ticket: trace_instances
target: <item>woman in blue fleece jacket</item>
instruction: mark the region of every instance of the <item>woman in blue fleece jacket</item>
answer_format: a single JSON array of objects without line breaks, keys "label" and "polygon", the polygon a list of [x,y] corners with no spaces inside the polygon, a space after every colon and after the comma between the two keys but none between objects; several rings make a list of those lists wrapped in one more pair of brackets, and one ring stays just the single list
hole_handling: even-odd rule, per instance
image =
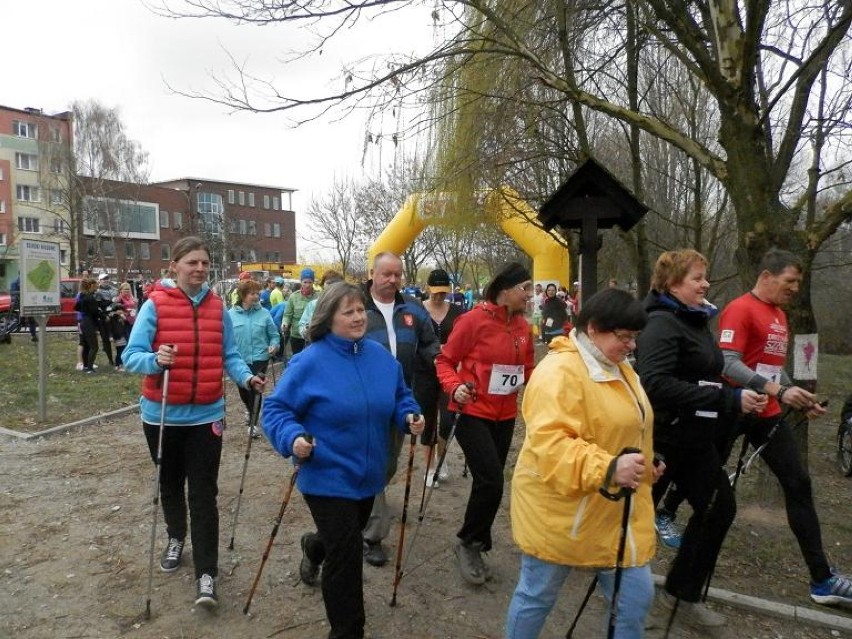
[{"label": "woman in blue fleece jacket", "polygon": [[312,515],[318,531],[301,536],[303,556],[299,574],[308,585],[315,585],[322,564],[322,593],[330,628],[329,639],[361,639],[364,635],[365,618],[362,582],[362,530],[369,516],[375,495],[384,489],[388,450],[387,425],[392,422],[402,431],[420,435],[425,424],[413,395],[404,381],[401,366],[390,352],[377,343],[363,338],[366,330],[365,298],[359,287],[343,282],[329,286],[318,302],[309,328],[310,347],[294,356],[274,392],[264,404],[264,430],[275,449],[285,457],[295,455],[303,465],[296,480]]}]

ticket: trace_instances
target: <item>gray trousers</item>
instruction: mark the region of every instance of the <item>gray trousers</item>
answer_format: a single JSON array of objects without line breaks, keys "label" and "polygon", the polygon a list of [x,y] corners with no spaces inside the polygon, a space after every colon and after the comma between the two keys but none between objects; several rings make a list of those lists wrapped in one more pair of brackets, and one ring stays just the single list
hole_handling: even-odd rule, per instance
[{"label": "gray trousers", "polygon": [[398,460],[406,435],[400,431],[394,426],[390,426],[388,435],[389,453],[384,490],[375,496],[373,507],[366,526],[363,531],[364,540],[374,544],[386,538],[390,531],[392,517],[385,497],[386,487],[395,475],[398,468]]}]

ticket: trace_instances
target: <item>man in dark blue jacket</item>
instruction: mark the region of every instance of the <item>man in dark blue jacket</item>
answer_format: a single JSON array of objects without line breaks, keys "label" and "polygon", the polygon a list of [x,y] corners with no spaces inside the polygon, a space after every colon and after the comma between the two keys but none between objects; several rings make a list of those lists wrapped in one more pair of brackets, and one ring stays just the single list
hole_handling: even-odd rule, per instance
[{"label": "man in dark blue jacket", "polygon": [[[415,359],[419,357],[431,363],[440,351],[440,343],[434,332],[429,314],[418,299],[400,293],[400,287],[403,277],[403,265],[399,257],[389,252],[382,252],[375,257],[373,267],[373,279],[366,284],[367,309],[367,338],[377,341],[393,353],[402,366],[405,381],[412,390],[418,381],[414,377]],[[389,534],[391,519],[383,491],[376,496],[372,512],[364,533],[364,558],[370,565],[381,566],[387,562],[387,556],[381,542]],[[398,459],[404,437],[399,431],[389,427],[390,453],[386,477],[386,485],[396,473]]]}]

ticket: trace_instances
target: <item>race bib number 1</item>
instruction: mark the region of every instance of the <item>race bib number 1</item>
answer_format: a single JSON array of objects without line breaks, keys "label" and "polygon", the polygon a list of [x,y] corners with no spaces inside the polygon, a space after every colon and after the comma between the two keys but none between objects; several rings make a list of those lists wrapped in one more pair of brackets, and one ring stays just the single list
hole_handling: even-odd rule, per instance
[{"label": "race bib number 1", "polygon": [[524,369],[523,365],[506,365],[494,364],[492,368],[491,376],[489,382],[488,393],[496,395],[507,395],[517,393],[524,382]]}]

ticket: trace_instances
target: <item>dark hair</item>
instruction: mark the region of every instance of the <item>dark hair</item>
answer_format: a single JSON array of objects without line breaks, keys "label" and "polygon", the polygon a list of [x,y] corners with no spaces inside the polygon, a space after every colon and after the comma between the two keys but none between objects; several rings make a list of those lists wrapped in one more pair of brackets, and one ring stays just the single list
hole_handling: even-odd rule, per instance
[{"label": "dark hair", "polygon": [[545,289],[545,294],[546,298],[548,296],[547,294],[548,292],[551,288],[552,287],[554,291],[554,296],[555,298],[559,289],[557,288],[556,284],[552,283],[548,283]]},{"label": "dark hair", "polygon": [[187,236],[178,240],[173,246],[171,254],[171,261],[176,262],[189,253],[195,250],[201,250],[207,253],[210,258],[210,251],[208,245],[200,238],[196,236]]},{"label": "dark hair", "polygon": [[632,331],[641,331],[647,323],[647,316],[641,302],[633,297],[629,292],[614,288],[607,288],[595,294],[583,303],[576,324],[577,330],[586,334],[589,324],[593,324],[595,329],[601,332],[611,332],[618,329],[624,329]]},{"label": "dark hair", "polygon": [[315,342],[324,337],[330,332],[334,315],[344,299],[355,299],[366,305],[366,300],[362,287],[346,282],[335,282],[328,286],[319,297],[308,330],[309,341]]},{"label": "dark hair", "polygon": [[344,279],[341,274],[334,270],[329,270],[325,271],[320,281],[320,285],[324,287],[333,283],[341,281]]},{"label": "dark hair", "polygon": [[489,302],[496,304],[499,293],[504,290],[510,289],[532,278],[529,272],[523,265],[516,262],[511,262],[499,270],[485,287],[484,296]]},{"label": "dark hair", "polygon": [[796,255],[789,251],[776,248],[772,248],[764,254],[758,266],[758,274],[766,271],[773,275],[778,275],[787,268],[792,267],[801,272],[803,271],[803,265],[801,259]]}]

